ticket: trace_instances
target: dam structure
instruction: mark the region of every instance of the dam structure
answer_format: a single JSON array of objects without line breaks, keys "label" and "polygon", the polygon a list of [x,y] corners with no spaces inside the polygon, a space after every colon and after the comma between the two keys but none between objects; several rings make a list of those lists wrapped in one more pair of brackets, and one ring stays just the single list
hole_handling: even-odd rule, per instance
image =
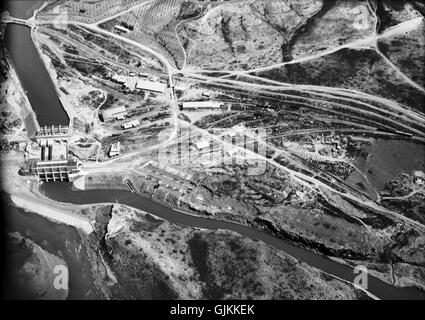
[{"label": "dam structure", "polygon": [[23,168],[21,168],[21,173],[24,175],[36,175],[40,181],[70,181],[77,176],[81,166],[81,161],[74,157],[69,157],[69,148],[68,141],[71,136],[69,126],[53,126],[44,126],[37,132],[34,138],[37,144],[36,146],[32,147],[36,156],[27,160]]}]

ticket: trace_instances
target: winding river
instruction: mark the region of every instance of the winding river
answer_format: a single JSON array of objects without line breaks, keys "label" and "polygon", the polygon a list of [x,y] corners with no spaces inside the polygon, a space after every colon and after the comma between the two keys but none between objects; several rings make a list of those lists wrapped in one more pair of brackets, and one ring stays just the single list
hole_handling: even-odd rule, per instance
[{"label": "winding river", "polygon": [[[269,234],[250,227],[229,222],[210,219],[186,214],[175,210],[146,198],[120,190],[102,190],[80,191],[73,190],[70,183],[46,183],[40,186],[40,191],[50,198],[58,201],[79,204],[86,204],[110,202],[117,202],[141,209],[164,219],[186,226],[208,229],[228,229],[250,238],[262,241],[299,259],[314,267],[352,282],[355,277],[353,268],[333,261],[323,256],[285,242]],[[35,49],[30,36],[30,29],[24,26],[10,25],[6,29],[7,47],[19,78],[39,119],[40,124],[62,124],[64,112],[56,93],[54,86]],[[67,250],[69,243],[74,243],[76,249],[81,240],[73,227],[57,224],[30,213],[26,213],[21,209],[8,206],[6,212],[6,224],[8,231],[18,231],[29,237],[37,243],[48,241],[46,246],[64,257],[70,268],[70,298],[86,298],[91,289],[87,283],[90,282],[87,257],[74,257],[75,250]],[[425,292],[412,288],[396,288],[370,276],[368,282],[369,286],[368,290],[381,299],[418,299],[425,300]],[[27,17],[29,8],[34,9],[34,1],[21,1],[27,3],[28,7],[23,6],[19,9],[26,13],[22,16],[16,13],[16,17]],[[25,66],[26,61],[31,61],[30,67],[22,67],[21,62]],[[32,64],[39,65],[35,68]]]}]

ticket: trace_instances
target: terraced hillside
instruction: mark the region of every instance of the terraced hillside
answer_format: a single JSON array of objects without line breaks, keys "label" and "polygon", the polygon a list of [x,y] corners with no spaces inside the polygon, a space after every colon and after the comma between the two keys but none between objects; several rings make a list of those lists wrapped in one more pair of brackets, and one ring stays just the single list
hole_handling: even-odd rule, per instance
[{"label": "terraced hillside", "polygon": [[49,5],[45,7],[41,14],[37,15],[39,19],[49,20],[56,17],[61,16],[61,17],[66,16],[67,20],[87,23],[94,23],[99,22],[108,17],[118,14],[136,6],[138,6],[148,1],[146,0],[110,0],[106,1],[100,0],[78,0],[70,1],[61,0],[57,1],[52,1]]},{"label": "terraced hillside", "polygon": [[[202,7],[195,2],[182,0],[160,0],[149,3],[134,10],[132,10],[114,19],[108,21],[100,25],[104,29],[118,33],[125,37],[136,41],[150,47],[166,57],[172,65],[178,68],[183,67],[186,59],[184,50],[177,36],[176,30],[181,22],[199,15],[202,11]],[[127,32],[121,31],[127,29]]]}]

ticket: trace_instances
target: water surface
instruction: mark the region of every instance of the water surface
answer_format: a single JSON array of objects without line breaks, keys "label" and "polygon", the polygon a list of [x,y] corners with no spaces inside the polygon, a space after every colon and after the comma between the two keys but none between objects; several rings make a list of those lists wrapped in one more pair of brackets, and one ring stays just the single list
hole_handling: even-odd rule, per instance
[{"label": "water surface", "polygon": [[[215,230],[219,229],[232,230],[246,237],[256,240],[260,240],[277,249],[281,250],[298,259],[312,266],[349,281],[353,282],[356,275],[351,267],[335,262],[319,254],[315,254],[309,250],[293,245],[275,237],[268,233],[260,231],[251,227],[225,221],[205,218],[191,215],[180,212],[147,198],[122,190],[97,190],[77,191],[72,189],[72,184],[68,183],[45,183],[40,186],[40,191],[50,198],[58,201],[77,204],[85,204],[111,202],[117,202],[137,208],[172,222],[185,226]],[[425,293],[415,288],[397,288],[389,285],[373,277],[369,276],[368,283],[370,292],[382,299],[416,299],[425,300]]]}]

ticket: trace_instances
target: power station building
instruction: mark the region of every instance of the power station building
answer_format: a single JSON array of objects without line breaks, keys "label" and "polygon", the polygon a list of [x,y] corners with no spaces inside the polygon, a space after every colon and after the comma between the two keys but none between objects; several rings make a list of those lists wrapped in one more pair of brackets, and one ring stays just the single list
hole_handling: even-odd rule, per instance
[{"label": "power station building", "polygon": [[40,181],[70,181],[77,176],[81,168],[81,161],[75,158],[64,160],[42,161],[35,161],[29,162],[27,167],[22,169],[22,174],[35,175],[38,177]]},{"label": "power station building", "polygon": [[68,142],[70,135],[68,126],[62,126],[47,126],[43,127],[36,133],[35,138],[38,145],[36,149],[40,151],[39,156],[36,160],[31,154],[31,157],[21,169],[21,173],[24,175],[35,175],[42,181],[70,181],[77,175],[81,167],[81,163],[76,157],[70,158],[68,156],[69,149]]}]

